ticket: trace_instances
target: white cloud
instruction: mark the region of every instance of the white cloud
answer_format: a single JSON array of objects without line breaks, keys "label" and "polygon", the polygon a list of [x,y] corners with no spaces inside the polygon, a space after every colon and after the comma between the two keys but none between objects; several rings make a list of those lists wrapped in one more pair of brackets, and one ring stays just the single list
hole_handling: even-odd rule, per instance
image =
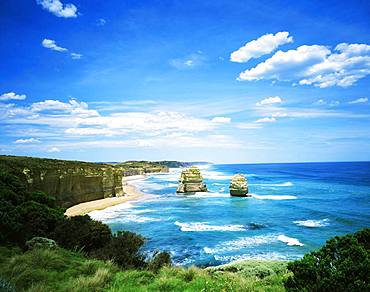
[{"label": "white cloud", "polygon": [[81,59],[83,55],[81,54],[76,53],[72,53],[70,54],[72,59]]},{"label": "white cloud", "polygon": [[42,42],[42,46],[49,49],[60,52],[64,52],[69,50],[68,49],[58,46],[54,40],[48,39],[44,39]]},{"label": "white cloud", "polygon": [[259,102],[256,103],[257,106],[270,105],[275,104],[282,103],[282,99],[278,96],[273,96],[275,97],[269,97],[264,99]]},{"label": "white cloud", "polygon": [[313,85],[317,87],[324,88],[334,86],[347,87],[352,85],[360,79],[365,77],[370,74],[370,46],[365,44],[353,44],[341,43],[336,46],[333,52],[324,46],[316,45],[306,46],[308,45],[301,46],[296,49],[284,52],[280,51],[276,52],[272,57],[252,68],[245,71],[240,74],[238,79],[248,81],[265,79],[269,79],[283,81],[293,81],[298,80],[300,85]]},{"label": "white cloud", "polygon": [[355,100],[349,102],[347,103],[352,104],[367,103],[368,102],[368,98],[362,97],[364,98],[359,98]]},{"label": "white cloud", "polygon": [[26,95],[22,94],[20,95],[13,92],[7,92],[9,93],[5,93],[1,95],[0,96],[0,101],[13,100],[22,100],[26,99]]},{"label": "white cloud", "polygon": [[31,112],[37,113],[45,111],[53,111],[51,112],[59,111],[63,111],[79,117],[94,117],[99,116],[99,113],[95,110],[88,109],[88,105],[84,102],[79,102],[74,99],[70,99],[68,103],[62,102],[58,100],[47,100],[40,102],[33,103],[30,108]]},{"label": "white cloud", "polygon": [[57,147],[53,147],[49,149],[48,152],[53,153],[57,152],[61,152],[61,150]]},{"label": "white cloud", "polygon": [[44,9],[54,14],[55,16],[60,17],[69,18],[73,18],[77,17],[77,8],[75,5],[71,4],[65,4],[65,5],[59,0],[36,0],[37,4],[41,5]]},{"label": "white cloud", "polygon": [[275,34],[267,34],[262,36],[255,40],[251,41],[247,43],[242,47],[237,50],[231,53],[230,60],[233,62],[243,63],[246,62],[252,58],[257,58],[264,55],[272,52],[277,49],[281,45],[293,42],[293,37],[289,36],[289,32],[279,32]]},{"label": "white cloud", "polygon": [[273,117],[264,117],[266,118],[261,118],[257,120],[256,119],[256,123],[263,123],[276,122],[276,119]]},{"label": "white cloud", "polygon": [[30,138],[28,139],[19,139],[14,142],[16,144],[25,144],[40,143],[41,141],[39,139],[35,138]]},{"label": "white cloud", "polygon": [[231,122],[231,118],[227,117],[214,117],[211,121],[215,123],[229,123]]},{"label": "white cloud", "polygon": [[307,67],[318,63],[324,60],[327,55],[330,54],[330,50],[323,46],[314,45],[312,46],[308,46],[304,45],[299,47],[296,49],[285,52],[281,51],[276,52],[272,57],[261,63],[260,63],[255,67],[245,71],[240,74],[239,79],[248,81],[266,79],[286,80],[290,80],[298,76],[303,74]]}]

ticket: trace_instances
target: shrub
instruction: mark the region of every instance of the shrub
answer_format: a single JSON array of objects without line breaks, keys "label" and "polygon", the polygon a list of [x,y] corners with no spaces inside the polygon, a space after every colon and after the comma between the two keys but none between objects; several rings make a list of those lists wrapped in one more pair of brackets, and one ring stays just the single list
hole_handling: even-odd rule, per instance
[{"label": "shrub", "polygon": [[106,244],[110,242],[112,237],[111,231],[109,227],[101,222],[93,220],[87,215],[83,216],[76,216],[68,218],[58,223],[55,229],[53,238],[62,246],[69,249],[82,249],[88,253],[94,250],[101,248]]},{"label": "shrub", "polygon": [[370,229],[368,228],[356,233],[340,237],[338,236],[328,240],[324,246],[317,251],[307,254],[300,260],[288,264],[288,269],[293,272],[293,276],[289,277],[285,283],[285,287],[290,291],[370,291],[370,252],[369,248],[370,236]]},{"label": "shrub", "polygon": [[32,239],[26,242],[26,247],[29,249],[41,248],[46,249],[55,249],[57,246],[56,242],[54,240],[42,237],[33,237]]},{"label": "shrub", "polygon": [[146,240],[141,236],[131,232],[127,231],[120,231],[114,236],[110,242],[100,249],[93,252],[91,255],[96,258],[106,260],[113,260],[117,264],[126,269],[133,268],[141,268],[145,266],[144,256],[140,253],[140,249]]},{"label": "shrub", "polygon": [[158,252],[156,253],[155,253],[152,259],[149,263],[148,265],[148,269],[154,272],[158,272],[163,266],[171,266],[172,262],[171,261],[171,257],[169,253],[167,252]]},{"label": "shrub", "polygon": [[51,208],[46,205],[42,204],[32,201],[27,201],[18,206],[17,210],[22,218],[23,225],[22,230],[25,240],[29,239],[36,236],[48,237],[53,232],[55,227],[57,223],[63,220],[64,216],[63,212],[60,210]]},{"label": "shrub", "polygon": [[40,204],[44,204],[52,208],[55,208],[56,206],[56,201],[55,197],[45,194],[44,192],[39,191],[37,192],[33,192],[28,195],[28,200],[34,201],[40,203]]},{"label": "shrub", "polygon": [[7,201],[0,199],[0,243],[1,244],[12,242],[22,242],[22,235],[21,230],[23,225],[21,223],[22,219],[19,213],[11,203]]}]

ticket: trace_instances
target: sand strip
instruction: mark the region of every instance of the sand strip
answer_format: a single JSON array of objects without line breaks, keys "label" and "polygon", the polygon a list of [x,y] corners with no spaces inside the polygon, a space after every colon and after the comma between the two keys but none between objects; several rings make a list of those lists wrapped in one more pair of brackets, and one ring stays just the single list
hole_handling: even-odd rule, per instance
[{"label": "sand strip", "polygon": [[132,184],[127,182],[132,182],[138,179],[141,179],[145,177],[144,175],[138,175],[134,176],[130,176],[122,178],[122,188],[125,195],[120,197],[113,197],[96,200],[82,203],[75,205],[71,207],[66,210],[65,215],[69,217],[74,216],[80,215],[84,215],[92,211],[97,210],[101,210],[113,206],[137,199],[141,197],[146,194],[141,192]]}]

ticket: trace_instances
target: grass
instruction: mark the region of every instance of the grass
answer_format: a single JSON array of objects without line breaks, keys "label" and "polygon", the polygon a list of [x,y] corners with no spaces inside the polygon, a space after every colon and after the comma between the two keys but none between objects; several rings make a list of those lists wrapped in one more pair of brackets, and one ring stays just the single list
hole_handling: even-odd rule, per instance
[{"label": "grass", "polygon": [[68,251],[60,248],[53,250],[36,249],[24,253],[20,250],[0,247],[0,277],[15,285],[18,291],[87,291],[108,291],[112,292],[125,291],[139,292],[144,291],[254,291],[284,291],[283,280],[287,275],[286,262],[270,261],[248,261],[212,268],[202,269],[194,267],[187,268],[177,267],[164,267],[157,273],[144,270],[130,270],[122,271],[114,263],[89,259],[80,253]]}]

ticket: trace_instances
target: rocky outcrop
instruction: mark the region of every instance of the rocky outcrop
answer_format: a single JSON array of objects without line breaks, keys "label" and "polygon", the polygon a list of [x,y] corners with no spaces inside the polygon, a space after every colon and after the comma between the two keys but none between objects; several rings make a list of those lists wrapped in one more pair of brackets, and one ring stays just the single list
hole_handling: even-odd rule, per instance
[{"label": "rocky outcrop", "polygon": [[122,188],[122,177],[132,175],[138,175],[155,172],[168,172],[168,167],[154,163],[142,161],[138,162],[133,161],[125,163],[115,164],[105,164],[74,161],[34,158],[28,157],[6,156],[0,156],[0,171],[6,171],[18,176],[26,184],[28,191],[42,191],[55,197],[59,205],[67,208],[79,203],[110,197],[120,196],[124,195]]},{"label": "rocky outcrop", "polygon": [[246,177],[242,174],[236,174],[231,178],[230,187],[229,186],[231,196],[237,196],[242,197],[249,196],[248,193],[248,185]]},{"label": "rocky outcrop", "polygon": [[179,182],[179,187],[178,185],[177,192],[179,193],[200,192],[207,192],[207,188],[203,181],[203,178],[199,169],[199,168],[198,168],[194,166],[182,171]]}]

